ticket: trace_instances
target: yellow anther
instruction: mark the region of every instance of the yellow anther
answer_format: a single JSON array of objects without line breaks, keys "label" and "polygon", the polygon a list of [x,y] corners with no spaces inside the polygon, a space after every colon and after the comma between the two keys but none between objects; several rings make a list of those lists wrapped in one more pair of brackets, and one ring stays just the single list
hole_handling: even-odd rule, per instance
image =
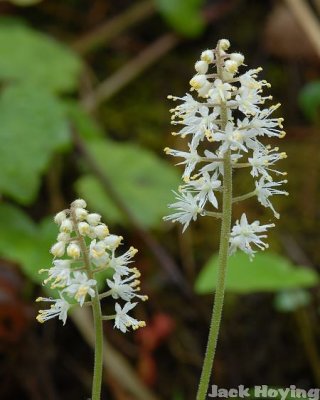
[{"label": "yellow anther", "polygon": [[286,136],[286,132],[285,131],[281,131],[279,137],[280,138],[284,138]]}]

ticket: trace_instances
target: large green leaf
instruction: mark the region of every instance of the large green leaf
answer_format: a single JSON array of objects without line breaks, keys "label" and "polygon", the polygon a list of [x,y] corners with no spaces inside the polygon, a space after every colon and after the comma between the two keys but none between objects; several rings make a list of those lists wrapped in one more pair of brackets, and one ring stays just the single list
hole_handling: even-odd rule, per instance
[{"label": "large green leaf", "polygon": [[[167,205],[172,199],[171,190],[176,188],[180,181],[175,169],[164,161],[159,159],[152,153],[133,144],[126,144],[103,140],[96,140],[88,143],[88,149],[103,172],[109,179],[113,187],[126,206],[143,225],[148,227],[160,225],[162,217],[168,213]],[[116,205],[110,199],[99,181],[92,174],[79,178],[76,187],[79,195],[87,200],[91,208],[103,214],[106,220],[111,223],[126,223],[125,218]]]},{"label": "large green leaf", "polygon": [[14,198],[18,201],[26,204],[32,202],[38,190],[41,175],[46,168],[54,151],[64,148],[70,142],[68,126],[65,117],[64,109],[58,100],[48,92],[39,88],[35,90],[32,86],[13,85],[1,92],[0,101],[0,188],[1,192]]},{"label": "large green leaf", "polygon": [[49,252],[51,245],[54,243],[57,229],[52,220],[46,220],[38,226],[21,210],[9,204],[2,203],[0,206],[0,218],[1,222],[0,229],[0,256],[16,262],[20,265],[24,273],[34,282],[40,283],[43,279],[38,272],[41,268],[49,267],[52,261],[52,257]]},{"label": "large green leaf", "polygon": [[[239,252],[229,258],[226,283],[226,290],[235,293],[268,292],[315,286],[319,280],[318,276],[315,271],[302,267],[296,267],[291,264],[289,260],[280,256],[269,252],[256,254],[255,259],[251,262],[246,254]],[[218,258],[215,254],[206,264],[198,276],[195,287],[196,292],[202,294],[210,293],[215,289],[217,281],[217,274]]]},{"label": "large green leaf", "polygon": [[88,115],[78,102],[74,101],[68,101],[65,105],[70,120],[79,135],[84,139],[89,140],[97,138],[100,138],[104,136],[104,132],[93,118]]},{"label": "large green leaf", "polygon": [[155,0],[157,7],[160,12],[171,26],[180,33],[186,36],[194,37],[200,34],[203,30],[205,26],[204,20],[201,14],[201,7],[203,3],[203,0]]},{"label": "large green leaf", "polygon": [[17,23],[10,23],[5,19],[1,19],[0,24],[0,80],[28,81],[29,84],[55,91],[68,91],[76,88],[81,65],[79,58],[69,49],[55,40],[24,25]]},{"label": "large green leaf", "polygon": [[303,88],[299,95],[299,103],[302,110],[308,119],[314,122],[320,119],[320,81],[315,81],[307,84]]}]

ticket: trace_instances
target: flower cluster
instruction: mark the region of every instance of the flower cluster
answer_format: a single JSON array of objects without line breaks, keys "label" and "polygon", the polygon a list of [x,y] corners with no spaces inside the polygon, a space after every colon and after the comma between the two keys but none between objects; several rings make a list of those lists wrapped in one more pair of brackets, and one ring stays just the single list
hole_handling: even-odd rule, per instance
[{"label": "flower cluster", "polygon": [[[122,299],[125,303],[123,307],[116,301],[115,306],[115,315],[103,317],[105,319],[114,319],[114,326],[125,333],[129,328],[136,329],[145,325],[144,321],[139,321],[129,316],[128,312],[136,306],[137,302],[130,302],[135,299],[147,300],[147,296],[139,295],[140,273],[137,268],[130,266],[133,257],[138,251],[132,247],[122,255],[117,256],[116,251],[122,240],[121,236],[110,234],[107,226],[101,222],[101,216],[96,213],[88,213],[85,200],[79,199],[72,203],[70,209],[59,212],[54,219],[60,231],[57,237],[57,241],[50,250],[54,258],[52,267],[48,269],[43,269],[39,272],[46,272],[48,277],[44,280],[44,284],[49,285],[51,289],[57,289],[59,297],[54,299],[41,297],[36,300],[53,303],[49,309],[39,311],[37,320],[42,323],[57,316],[65,324],[69,309],[78,303],[81,307],[92,304],[93,299],[102,299],[106,297],[111,297],[118,301]],[[97,274],[109,268],[112,273],[112,278],[105,280],[110,290],[99,295],[97,283]]]},{"label": "flower cluster", "polygon": [[[285,177],[286,173],[278,171],[274,166],[276,162],[287,157],[284,152],[279,152],[279,148],[263,143],[265,138],[283,138],[285,134],[282,124],[283,119],[270,116],[281,105],[265,106],[265,102],[273,97],[263,95],[263,89],[271,85],[264,80],[258,80],[258,74],[262,68],[250,69],[240,74],[239,70],[244,64],[244,56],[239,53],[227,53],[230,46],[229,40],[223,39],[218,42],[216,49],[203,51],[200,58],[195,64],[196,73],[190,81],[191,92],[196,92],[196,97],[189,93],[182,97],[168,96],[174,101],[180,102],[172,111],[172,125],[179,127],[173,134],[183,138],[188,137],[188,151],[182,151],[169,148],[165,148],[166,153],[182,160],[179,164],[184,165],[183,182],[179,189],[179,193],[175,193],[177,201],[170,205],[174,212],[163,219],[181,223],[184,231],[192,220],[205,215],[221,218],[219,207],[225,183],[225,170],[228,166],[234,171],[240,168],[248,168],[254,181],[254,189],[249,193],[233,198],[234,202],[254,197],[264,206],[272,210],[275,217],[280,218],[269,199],[276,194],[288,194],[278,187],[287,182],[285,179],[273,181],[272,174]],[[256,236],[256,232],[265,232],[272,224],[261,226],[255,222],[249,225],[244,215],[239,223],[235,223],[230,240],[230,252],[232,253],[238,248],[253,256],[252,243],[262,249],[266,247],[261,240],[265,235]]]}]

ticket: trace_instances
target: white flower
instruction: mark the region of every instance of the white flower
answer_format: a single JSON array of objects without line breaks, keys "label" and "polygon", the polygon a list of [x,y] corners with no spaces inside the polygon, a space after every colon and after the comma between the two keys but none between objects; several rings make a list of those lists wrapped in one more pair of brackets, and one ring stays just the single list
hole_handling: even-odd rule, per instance
[{"label": "white flower", "polygon": [[189,146],[190,152],[187,152],[175,150],[167,148],[165,148],[165,149],[166,154],[169,154],[176,157],[180,157],[185,159],[185,160],[181,162],[176,164],[177,165],[185,165],[185,169],[183,174],[183,178],[184,180],[190,178],[191,173],[193,172],[197,164],[201,159],[201,158],[198,154],[196,149],[192,148],[190,144]]},{"label": "white flower", "polygon": [[214,191],[221,187],[221,181],[217,179],[217,175],[216,173],[210,176],[208,172],[204,172],[201,177],[197,180],[192,180],[185,186],[189,189],[193,190],[197,193],[195,198],[199,203],[199,207],[202,209],[208,200],[215,208],[218,208],[218,202],[215,196]]},{"label": "white flower", "polygon": [[65,325],[68,311],[71,306],[65,299],[61,297],[61,298],[58,299],[44,298],[41,297],[36,300],[38,301],[51,302],[53,303],[49,309],[43,310],[39,310],[39,315],[35,318],[39,321],[37,322],[43,323],[48,320],[57,317],[61,320],[63,321],[63,325]]},{"label": "white flower", "polygon": [[[195,100],[189,93],[182,97],[169,96],[174,100],[178,100],[182,102],[172,110],[172,125],[182,125],[181,130],[172,134],[188,138],[188,152],[165,148],[165,153],[184,159],[179,163],[185,166],[182,176],[184,183],[179,190],[181,194],[177,196],[177,201],[168,206],[176,211],[163,219],[180,222],[185,230],[192,220],[197,220],[198,214],[221,218],[221,212],[215,213],[205,209],[209,202],[213,207],[218,208],[216,193],[224,191],[225,177],[225,167],[234,171],[251,167],[251,176],[263,179],[256,183],[256,192],[236,197],[235,201],[242,201],[256,194],[260,203],[271,208],[278,217],[269,199],[272,194],[287,194],[287,192],[274,188],[287,181],[273,182],[272,174],[287,175],[273,166],[281,159],[286,158],[286,154],[260,142],[260,137],[274,137],[283,138],[285,134],[282,124],[283,118],[272,118],[271,114],[278,108],[279,104],[267,108],[264,104],[272,96],[265,96],[263,92],[265,87],[271,87],[267,81],[257,79],[262,67],[239,73],[239,67],[244,64],[244,56],[239,53],[227,53],[230,43],[227,39],[221,39],[214,50],[207,50],[202,53],[201,60],[196,62],[195,68],[198,73],[191,79],[191,84],[202,99]],[[234,237],[234,242],[240,239]],[[230,186],[230,178],[227,181]]]},{"label": "white flower", "polygon": [[129,302],[125,304],[123,308],[117,303],[116,302],[115,309],[116,313],[114,327],[118,328],[120,330],[125,334],[130,326],[134,330],[139,328],[145,326],[145,325],[144,321],[139,321],[129,316],[128,313],[130,311],[138,304],[136,303],[131,303]]},{"label": "white flower", "polygon": [[255,115],[259,110],[259,106],[263,101],[259,93],[259,90],[253,89],[255,88],[250,88],[241,86],[238,91],[236,98],[237,103],[240,111],[247,115]]},{"label": "white flower", "polygon": [[221,141],[222,143],[218,150],[222,153],[225,153],[229,148],[232,150],[242,150],[247,153],[247,148],[243,144],[246,138],[246,132],[238,129],[232,122],[227,122],[224,132],[219,132],[214,134],[214,139],[217,141]]},{"label": "white flower", "polygon": [[51,284],[51,288],[60,287],[64,287],[70,283],[71,264],[70,260],[54,260],[53,263],[54,266],[49,269],[43,269],[39,271],[41,273],[45,271],[48,272],[48,277],[45,281],[44,279],[44,284],[49,283],[47,282],[52,281]]},{"label": "white flower", "polygon": [[269,227],[274,227],[274,224],[260,225],[260,221],[255,221],[251,224],[248,223],[246,215],[242,214],[240,221],[237,220],[231,232],[229,241],[230,245],[230,249],[229,250],[230,254],[234,254],[238,248],[249,255],[251,260],[253,257],[255,252],[251,246],[254,245],[263,250],[269,246],[260,239],[266,238],[268,236],[260,233],[266,232]]},{"label": "white flower", "polygon": [[285,132],[282,130],[282,126],[283,118],[269,118],[269,116],[281,105],[279,104],[266,109],[258,110],[251,120],[247,120],[247,128],[249,131],[253,131],[254,134],[258,136],[277,137],[282,138],[285,136]]},{"label": "white flower", "polygon": [[186,116],[183,121],[185,127],[180,130],[179,133],[183,138],[187,135],[192,135],[192,139],[191,141],[190,148],[195,149],[199,144],[206,136],[211,138],[213,131],[218,128],[215,122],[218,112],[210,112],[209,107],[203,106],[199,108],[197,115]]},{"label": "white flower", "polygon": [[229,83],[225,83],[220,79],[216,79],[213,83],[213,88],[210,90],[209,95],[212,102],[220,104],[221,102],[225,102],[231,98],[231,92],[233,88]]},{"label": "white flower", "polygon": [[90,259],[95,266],[100,267],[105,266],[109,263],[110,258],[109,254],[106,251],[106,245],[104,241],[100,241],[92,240],[90,244],[89,251],[89,255]]},{"label": "white flower", "polygon": [[281,159],[286,158],[286,153],[278,153],[278,148],[271,149],[270,147],[261,147],[253,150],[252,157],[248,157],[248,163],[252,166],[251,175],[256,178],[259,174],[264,176],[267,181],[272,181],[272,178],[268,171],[273,172],[279,175],[286,175],[286,173],[270,168],[270,166],[277,162],[277,161]]},{"label": "white flower", "polygon": [[265,207],[270,207],[273,212],[275,217],[278,218],[280,217],[279,213],[276,212],[272,204],[268,198],[275,194],[282,195],[287,195],[289,194],[285,191],[276,189],[274,188],[280,186],[284,183],[288,182],[285,180],[277,182],[270,181],[266,182],[264,176],[257,182],[255,182],[256,189],[255,191],[259,202]]},{"label": "white flower", "polygon": [[85,300],[87,294],[92,297],[95,297],[95,292],[94,288],[98,282],[94,279],[88,279],[87,273],[76,271],[74,273],[74,277],[71,281],[70,285],[62,291],[65,292],[72,297],[74,297],[79,303],[81,307]]},{"label": "white flower", "polygon": [[129,250],[120,256],[116,257],[113,250],[111,261],[110,259],[110,267],[114,269],[117,274],[121,275],[128,275],[131,270],[132,269],[128,267],[128,264],[133,263],[132,259],[137,252],[138,250],[133,247],[130,247]]},{"label": "white flower", "polygon": [[135,297],[139,298],[143,301],[149,297],[145,296],[136,294],[140,290],[139,286],[140,282],[137,278],[141,275],[140,274],[137,269],[132,276],[122,279],[121,275],[114,273],[112,280],[107,279],[107,283],[111,290],[111,294],[114,299],[120,298],[126,301],[131,301]]},{"label": "white flower", "polygon": [[[140,289],[140,273],[137,268],[128,266],[133,262],[132,258],[138,251],[131,246],[128,251],[117,257],[115,251],[121,243],[122,236],[110,235],[107,225],[101,222],[101,215],[94,213],[89,213],[86,209],[86,202],[80,198],[72,203],[70,209],[62,211],[56,215],[55,221],[59,226],[58,242],[51,247],[51,253],[56,257],[62,257],[65,253],[66,246],[68,259],[54,259],[52,268],[44,269],[38,272],[47,272],[48,276],[43,283],[53,288],[60,288],[59,299],[39,298],[38,301],[44,301],[53,303],[49,310],[40,310],[36,320],[42,322],[55,317],[59,317],[65,325],[69,308],[75,305],[75,300],[81,308],[85,303],[87,297],[91,297],[86,304],[94,307],[105,298],[123,299],[129,303],[122,308],[117,306],[119,316],[113,315],[109,316],[109,320],[116,318],[116,324],[124,333],[130,325],[134,330],[145,325],[144,321],[138,321],[128,316],[127,312],[132,308],[130,301],[134,298],[144,301],[149,297],[138,293]],[[111,267],[115,272],[113,278],[106,280],[111,290],[99,294],[97,284],[96,275]],[[124,280],[122,275],[128,275]]]},{"label": "white flower", "polygon": [[172,116],[173,121],[176,118],[183,118],[187,116],[195,115],[198,111],[202,104],[196,100],[188,93],[184,96],[182,97],[170,96],[167,97],[175,101],[180,100],[183,102],[174,108],[169,111],[174,114]]},{"label": "white flower", "polygon": [[169,208],[177,209],[177,212],[163,218],[165,221],[180,222],[183,226],[183,233],[188,226],[191,220],[196,220],[198,215],[202,210],[199,204],[199,200],[192,196],[191,192],[182,192],[180,195],[174,192],[178,201],[172,204],[168,205]]}]

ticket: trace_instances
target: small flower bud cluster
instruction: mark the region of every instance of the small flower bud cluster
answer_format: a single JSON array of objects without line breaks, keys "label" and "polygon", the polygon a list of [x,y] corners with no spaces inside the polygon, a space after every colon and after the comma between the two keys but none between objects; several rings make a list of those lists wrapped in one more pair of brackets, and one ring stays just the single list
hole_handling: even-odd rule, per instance
[{"label": "small flower bud cluster", "polygon": [[[38,297],[37,301],[43,301],[52,303],[50,309],[40,310],[37,320],[42,323],[51,318],[58,317],[65,324],[69,309],[77,303],[81,306],[91,304],[93,298],[100,298],[110,297],[126,302],[122,309],[119,303],[115,303],[115,314],[107,318],[115,320],[115,326],[123,332],[127,332],[128,328],[137,329],[145,325],[144,321],[139,321],[126,314],[138,304],[130,301],[134,299],[147,300],[147,296],[139,295],[140,273],[138,269],[129,265],[137,251],[132,247],[122,255],[117,256],[116,251],[121,243],[123,237],[111,234],[107,226],[101,222],[101,216],[96,213],[89,213],[86,208],[86,201],[79,199],[72,203],[70,209],[59,212],[54,219],[55,223],[59,226],[59,232],[56,243],[52,246],[50,251],[54,257],[52,268],[40,270],[49,276],[43,281],[45,285],[49,285],[51,289],[58,289],[59,298],[55,299]],[[99,295],[97,285],[96,274],[110,268],[113,272],[112,278],[105,280],[110,290]]]},{"label": "small flower bud cluster", "polygon": [[[254,190],[246,195],[239,196],[233,200],[238,201],[254,196],[262,205],[271,209],[277,219],[279,217],[270,200],[271,195],[287,195],[288,192],[278,189],[287,180],[273,181],[272,174],[283,176],[287,174],[274,168],[276,162],[287,157],[284,152],[279,152],[279,148],[264,143],[264,139],[273,138],[282,138],[286,135],[282,128],[283,118],[270,117],[272,113],[278,108],[279,104],[266,107],[265,102],[273,97],[263,95],[263,89],[271,85],[264,80],[258,80],[258,73],[263,69],[259,68],[239,72],[244,65],[244,55],[234,52],[228,52],[230,45],[229,40],[221,39],[214,50],[205,50],[195,64],[196,73],[190,81],[191,92],[182,97],[169,96],[168,98],[181,103],[171,110],[173,125],[180,128],[172,134],[183,138],[188,137],[188,151],[182,151],[169,148],[165,148],[166,153],[183,160],[179,164],[184,165],[183,182],[176,194],[177,201],[168,206],[176,211],[163,219],[181,223],[184,231],[192,220],[204,215],[219,216],[219,208],[223,208],[220,200],[224,187],[224,166],[229,162],[234,172],[240,168],[248,168],[254,180]],[[235,246],[235,238],[230,243],[232,253],[236,247],[251,254],[250,244]],[[259,247],[257,239],[251,241]],[[191,96],[194,91],[197,96]]]}]

